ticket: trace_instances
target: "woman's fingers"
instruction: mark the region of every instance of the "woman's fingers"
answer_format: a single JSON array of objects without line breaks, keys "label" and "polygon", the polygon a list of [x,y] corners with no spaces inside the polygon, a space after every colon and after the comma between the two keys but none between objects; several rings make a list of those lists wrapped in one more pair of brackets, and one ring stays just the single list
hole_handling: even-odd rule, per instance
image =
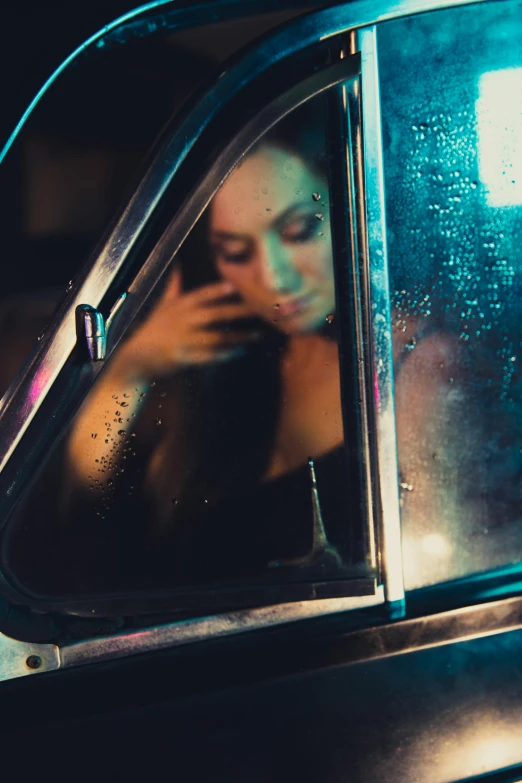
[{"label": "woman's fingers", "polygon": [[225,331],[221,330],[209,331],[200,331],[186,347],[190,350],[198,350],[201,346],[217,348],[244,344],[258,340],[261,336],[259,332]]},{"label": "woman's fingers", "polygon": [[200,348],[189,353],[186,358],[186,364],[194,365],[201,364],[207,364],[226,361],[230,359],[235,358],[243,354],[245,350],[244,346],[231,347],[218,349],[212,348]]},{"label": "woman's fingers", "polygon": [[162,301],[169,302],[179,299],[181,292],[182,277],[180,265],[177,265],[171,274],[162,296]]},{"label": "woman's fingers", "polygon": [[253,314],[251,308],[243,302],[238,303],[226,303],[198,308],[194,313],[193,323],[200,326],[205,324],[209,325],[216,322],[225,321],[230,321],[254,315]]},{"label": "woman's fingers", "polygon": [[225,300],[235,289],[225,282],[214,283],[189,293],[181,293],[181,272],[178,265],[169,279],[162,297],[149,317],[133,337],[134,357],[146,367],[149,374],[169,372],[179,366],[217,361],[235,356],[251,342],[261,337],[260,333],[240,329],[216,328],[217,323],[237,322],[254,314],[245,303]]},{"label": "woman's fingers", "polygon": [[200,305],[211,303],[215,300],[231,294],[235,292],[235,289],[233,285],[225,281],[220,281],[218,282],[209,284],[186,294],[184,298],[187,304]]}]

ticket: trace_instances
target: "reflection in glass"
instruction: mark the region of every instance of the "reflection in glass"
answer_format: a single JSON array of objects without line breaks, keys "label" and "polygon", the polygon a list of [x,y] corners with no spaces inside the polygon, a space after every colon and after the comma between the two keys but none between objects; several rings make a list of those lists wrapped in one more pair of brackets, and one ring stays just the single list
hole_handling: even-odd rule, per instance
[{"label": "reflection in glass", "polygon": [[485,188],[489,205],[496,207],[522,204],[522,183],[520,165],[520,148],[522,136],[522,67],[502,69],[483,73],[479,80],[479,96],[476,102],[476,109],[480,179]]},{"label": "reflection in glass", "polygon": [[385,25],[380,32],[380,46],[388,234],[396,367],[396,398],[406,587],[412,588],[447,580],[522,560],[522,431],[520,371],[521,269],[520,233],[522,228],[519,168],[522,145],[520,111],[522,63],[519,44],[522,24],[518,3],[503,2],[448,10]]},{"label": "reflection in glass", "polygon": [[[293,112],[258,142],[225,181],[172,265],[155,301],[112,357],[74,421],[61,449],[27,502],[23,518],[30,519],[33,561],[23,560],[24,579],[36,584],[43,577],[46,590],[86,591],[233,582],[239,579],[271,584],[364,575],[363,522],[351,508],[351,475],[344,443],[341,409],[332,243],[330,233],[324,96]],[[18,521],[11,536],[11,552],[27,544],[27,524]],[[36,576],[41,562],[46,573]]]}]

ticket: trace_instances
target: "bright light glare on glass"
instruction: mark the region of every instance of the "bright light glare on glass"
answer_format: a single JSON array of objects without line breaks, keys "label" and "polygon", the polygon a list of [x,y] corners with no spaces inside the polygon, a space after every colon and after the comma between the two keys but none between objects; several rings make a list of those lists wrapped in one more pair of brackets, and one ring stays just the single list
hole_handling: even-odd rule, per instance
[{"label": "bright light glare on glass", "polygon": [[470,758],[476,775],[486,773],[513,765],[518,763],[520,759],[520,739],[516,726],[497,714],[478,718],[477,722],[459,735],[458,747],[452,746],[452,750],[442,762],[438,770],[439,774],[444,775],[444,779],[451,780],[461,779],[470,773]]},{"label": "bright light glare on glass", "polygon": [[444,537],[439,534],[433,533],[424,536],[422,540],[422,548],[425,553],[438,557],[443,557],[448,555],[450,549],[447,542]]},{"label": "bright light glare on glass", "polygon": [[498,207],[522,204],[522,68],[509,68],[485,73],[479,79],[479,96],[476,103],[479,167],[481,181],[487,192],[487,199],[490,206]]}]

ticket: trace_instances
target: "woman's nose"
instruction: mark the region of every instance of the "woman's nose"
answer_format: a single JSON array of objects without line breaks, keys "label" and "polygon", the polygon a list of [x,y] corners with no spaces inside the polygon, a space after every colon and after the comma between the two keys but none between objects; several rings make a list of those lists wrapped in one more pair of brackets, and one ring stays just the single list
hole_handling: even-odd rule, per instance
[{"label": "woman's nose", "polygon": [[268,289],[277,292],[293,292],[299,290],[302,282],[302,278],[296,266],[291,253],[277,241],[266,241],[261,246],[259,250],[259,260],[261,276],[264,284]]}]

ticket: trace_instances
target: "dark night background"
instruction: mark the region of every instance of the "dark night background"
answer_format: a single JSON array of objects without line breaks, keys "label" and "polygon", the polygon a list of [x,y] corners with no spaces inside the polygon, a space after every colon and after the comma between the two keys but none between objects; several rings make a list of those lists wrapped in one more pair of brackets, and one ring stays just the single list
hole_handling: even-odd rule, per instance
[{"label": "dark night background", "polygon": [[[146,152],[170,115],[203,80],[234,51],[266,30],[309,8],[311,0],[294,0],[295,10],[281,12],[277,0],[206,0],[205,27],[197,26],[181,32],[160,30],[146,36],[129,35],[124,45],[116,41],[102,48],[92,47],[64,71],[37,106],[0,167],[1,230],[2,234],[0,306],[0,395],[2,395],[50,317],[69,280],[74,277],[120,204],[125,200]],[[4,4],[2,15],[0,143],[2,147],[29,103],[48,77],[76,47],[107,24],[141,4],[126,0],[98,0],[48,3],[34,1]],[[201,4],[190,0],[179,0],[166,6],[169,11],[188,7],[195,22]],[[238,9],[247,18],[226,19]],[[259,15],[261,6],[269,13]]]}]

